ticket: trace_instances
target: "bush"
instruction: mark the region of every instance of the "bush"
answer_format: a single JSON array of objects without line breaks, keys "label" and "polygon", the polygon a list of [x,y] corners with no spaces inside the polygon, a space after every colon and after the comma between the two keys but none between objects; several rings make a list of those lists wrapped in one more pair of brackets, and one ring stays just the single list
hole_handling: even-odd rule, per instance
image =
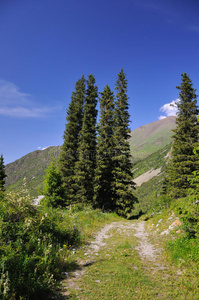
[{"label": "bush", "polygon": [[154,211],[159,211],[170,207],[171,200],[168,196],[161,194],[163,195],[161,195],[154,199],[154,201],[152,207]]},{"label": "bush", "polygon": [[183,219],[183,225],[184,229],[189,236],[192,237],[199,237],[199,203],[195,202],[199,199],[198,198],[196,194],[189,195],[189,196],[185,198],[179,199],[173,205],[178,214],[180,214],[182,219]]},{"label": "bush", "polygon": [[67,263],[67,258],[69,251],[67,247],[80,244],[80,236],[79,232],[69,217],[69,215],[58,209],[39,207],[32,206],[32,200],[24,188],[20,193],[10,193],[1,199],[0,214],[0,298],[5,300],[10,299],[40,299],[57,288],[62,271],[66,271]]}]

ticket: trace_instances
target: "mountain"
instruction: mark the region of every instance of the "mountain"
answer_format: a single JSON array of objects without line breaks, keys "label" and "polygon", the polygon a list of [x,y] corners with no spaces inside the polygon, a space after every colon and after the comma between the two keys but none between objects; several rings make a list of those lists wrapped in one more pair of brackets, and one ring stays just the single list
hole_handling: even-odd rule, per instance
[{"label": "mountain", "polygon": [[[168,158],[168,154],[171,148],[171,140],[172,132],[171,130],[175,128],[175,117],[169,117],[164,119],[142,126],[132,131],[130,140],[129,140],[134,163],[134,179],[137,184],[137,193],[140,199],[140,203],[147,211],[147,208],[156,196],[160,191]],[[60,146],[53,146],[43,150],[37,150],[26,155],[12,163],[5,166],[7,176],[6,185],[6,191],[18,190],[22,185],[25,176],[26,179],[27,186],[32,196],[37,197],[39,189],[41,191],[43,187],[43,177],[48,166],[53,156],[57,159],[60,152]]]},{"label": "mountain", "polygon": [[142,159],[146,158],[146,157],[162,148],[163,148],[171,142],[171,136],[173,135],[172,131],[175,127],[175,123],[176,117],[172,116],[151,123],[140,127],[136,129],[131,132],[131,137],[129,141],[132,155],[135,160]]},{"label": "mountain", "polygon": [[61,146],[52,146],[42,150],[37,150],[30,153],[17,160],[12,163],[5,165],[5,171],[7,175],[6,182],[5,186],[7,191],[15,190],[19,190],[21,187],[25,178],[27,186],[32,196],[37,196],[39,190],[43,189],[43,184],[45,172],[53,156],[57,160],[60,150]]}]

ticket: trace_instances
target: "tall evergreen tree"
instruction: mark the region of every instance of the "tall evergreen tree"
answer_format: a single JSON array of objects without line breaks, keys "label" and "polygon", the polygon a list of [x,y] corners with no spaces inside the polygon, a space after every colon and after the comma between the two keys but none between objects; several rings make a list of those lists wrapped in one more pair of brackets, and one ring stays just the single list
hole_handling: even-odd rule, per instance
[{"label": "tall evergreen tree", "polygon": [[115,209],[119,215],[127,216],[131,211],[135,202],[137,202],[137,199],[134,193],[135,185],[133,181],[132,164],[131,159],[130,148],[128,140],[130,136],[129,119],[130,118],[128,110],[129,107],[127,93],[127,79],[122,68],[118,75],[116,83],[116,105],[114,119],[115,130],[114,135],[114,140],[115,146],[114,148],[115,154],[113,158],[114,164],[113,176],[114,176],[113,186],[113,190],[115,197]]},{"label": "tall evergreen tree", "polygon": [[83,123],[82,128],[80,132],[79,145],[78,150],[79,158],[76,164],[75,171],[76,193],[76,201],[86,203],[93,203],[94,189],[94,172],[96,165],[96,127],[97,109],[96,109],[98,93],[97,94],[98,89],[95,83],[95,79],[92,74],[88,76],[87,84],[86,97],[85,101],[84,110]]},{"label": "tall evergreen tree", "polygon": [[114,210],[114,203],[112,187],[113,181],[113,162],[112,157],[114,145],[113,140],[114,124],[113,120],[114,106],[114,97],[113,93],[108,85],[106,85],[103,91],[99,100],[100,102],[100,120],[98,126],[97,151],[97,157],[95,175],[95,184],[94,191],[95,189],[94,202],[94,206],[102,209],[109,210]]},{"label": "tall evergreen tree", "polygon": [[192,82],[187,74],[183,72],[181,80],[182,79],[181,85],[176,88],[180,90],[179,97],[180,101],[176,103],[178,109],[176,123],[176,129],[174,129],[173,142],[171,158],[167,171],[166,184],[167,182],[166,189],[167,193],[170,197],[175,199],[186,196],[190,185],[190,181],[193,177],[193,172],[199,170],[199,161],[197,156],[195,156],[193,152],[194,148],[198,146],[199,130],[199,123],[197,119],[197,116],[199,112],[197,104],[197,100],[196,91],[193,87]]},{"label": "tall evergreen tree", "polygon": [[1,153],[0,160],[0,192],[4,192],[5,190],[4,185],[5,187],[5,180],[7,176],[5,172],[4,159],[2,154]]},{"label": "tall evergreen tree", "polygon": [[85,79],[83,75],[76,83],[75,88],[75,92],[72,91],[71,102],[67,111],[67,115],[66,119],[67,121],[63,137],[64,141],[61,150],[58,163],[60,173],[61,173],[67,197],[67,205],[74,201],[74,174],[75,164],[78,158],[77,152],[79,141],[80,132],[82,128],[83,114],[83,107],[85,99],[86,88]]}]

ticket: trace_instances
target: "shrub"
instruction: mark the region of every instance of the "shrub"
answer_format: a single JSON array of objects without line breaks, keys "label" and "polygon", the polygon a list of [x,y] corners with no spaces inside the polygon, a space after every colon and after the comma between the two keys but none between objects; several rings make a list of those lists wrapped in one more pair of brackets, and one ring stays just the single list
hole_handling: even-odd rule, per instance
[{"label": "shrub", "polygon": [[55,161],[55,159],[53,158],[49,167],[47,168],[45,176],[43,193],[45,197],[42,199],[42,203],[46,205],[46,206],[57,207],[61,207],[65,206],[65,191],[63,187],[63,184],[61,175],[56,168]]},{"label": "shrub", "polygon": [[175,203],[173,205],[178,214],[180,214],[182,219],[183,219],[183,226],[186,232],[191,237],[199,237],[199,204],[197,204],[198,196],[197,194],[191,194],[185,198],[180,199]]},{"label": "shrub", "polygon": [[10,299],[39,299],[56,289],[62,272],[67,266],[67,257],[69,251],[67,245],[77,245],[80,241],[80,236],[79,232],[70,219],[68,215],[58,209],[32,206],[32,201],[25,188],[19,193],[10,193],[1,200],[0,213],[0,298],[5,300]]}]

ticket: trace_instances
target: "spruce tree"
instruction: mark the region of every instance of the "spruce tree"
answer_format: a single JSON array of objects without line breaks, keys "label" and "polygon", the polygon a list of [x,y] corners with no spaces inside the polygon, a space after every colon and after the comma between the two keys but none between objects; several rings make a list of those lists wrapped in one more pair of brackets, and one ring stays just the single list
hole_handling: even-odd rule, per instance
[{"label": "spruce tree", "polygon": [[4,159],[2,154],[1,153],[0,160],[0,192],[4,192],[5,190],[5,186],[4,188],[5,184],[5,180],[7,176],[5,172]]},{"label": "spruce tree", "polygon": [[61,206],[65,206],[65,190],[63,186],[63,183],[62,178],[60,173],[56,168],[55,159],[53,158],[51,162],[49,167],[47,168],[45,176],[44,185],[43,194],[46,198],[42,199],[42,203],[44,203],[48,206],[57,207]]},{"label": "spruce tree", "polygon": [[95,189],[94,201],[94,205],[104,210],[114,210],[114,203],[112,187],[113,181],[113,162],[112,157],[114,145],[113,140],[114,125],[113,121],[114,105],[114,97],[113,93],[108,85],[106,85],[99,99],[100,103],[100,120],[98,126],[97,151],[97,157],[95,175],[95,184],[94,191]]},{"label": "spruce tree", "polygon": [[196,91],[193,87],[192,82],[189,77],[185,72],[181,78],[182,80],[181,85],[176,88],[180,90],[179,97],[180,101],[176,103],[178,109],[176,123],[176,129],[174,129],[173,142],[170,162],[167,171],[166,183],[167,183],[166,187],[167,195],[174,199],[180,198],[186,196],[191,185],[190,181],[193,177],[193,172],[199,170],[199,161],[197,156],[195,156],[193,152],[194,148],[198,146],[199,128],[199,123],[197,119],[197,116],[199,112],[197,104],[197,100]]},{"label": "spruce tree", "polygon": [[82,128],[80,132],[79,144],[78,151],[78,161],[76,162],[75,171],[76,195],[76,201],[80,202],[93,204],[94,188],[94,172],[96,165],[96,127],[97,109],[96,109],[98,93],[97,94],[98,89],[95,84],[95,80],[94,75],[90,74],[87,81],[86,100],[85,98],[84,112]]},{"label": "spruce tree", "polygon": [[67,111],[67,115],[66,119],[67,121],[63,137],[64,141],[61,150],[58,163],[60,174],[61,172],[63,182],[67,196],[67,205],[75,201],[74,199],[75,195],[74,188],[74,174],[75,164],[78,158],[77,152],[79,141],[79,135],[82,128],[83,111],[83,107],[85,99],[85,91],[86,87],[84,75],[76,83],[75,88],[75,92],[72,91],[71,102]]},{"label": "spruce tree", "polygon": [[126,216],[130,213],[133,208],[135,202],[137,202],[137,199],[134,193],[135,185],[133,181],[132,164],[131,160],[130,147],[128,140],[130,136],[130,130],[129,126],[130,118],[128,110],[129,107],[127,93],[127,79],[122,68],[118,75],[116,83],[116,96],[114,120],[114,127],[115,125],[114,134],[114,151],[115,153],[113,159],[114,165],[113,174],[114,178],[113,185],[113,191],[115,199],[115,209],[117,213],[121,215]]}]

